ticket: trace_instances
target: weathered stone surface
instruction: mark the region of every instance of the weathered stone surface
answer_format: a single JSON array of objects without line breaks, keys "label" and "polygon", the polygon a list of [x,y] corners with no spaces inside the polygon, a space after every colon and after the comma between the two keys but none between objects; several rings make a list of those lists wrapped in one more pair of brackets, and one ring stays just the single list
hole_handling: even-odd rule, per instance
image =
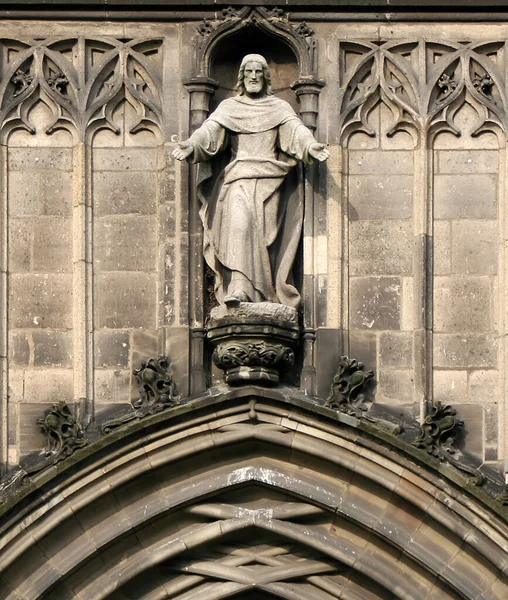
[{"label": "weathered stone surface", "polygon": [[95,371],[95,398],[98,403],[125,403],[130,401],[130,383],[131,375],[129,371],[123,370],[100,369]]},{"label": "weathered stone surface", "polygon": [[433,267],[434,275],[450,275],[452,270],[451,263],[451,229],[452,225],[450,221],[434,221],[434,239],[433,237],[434,250],[433,254],[434,262]]},{"label": "weathered stone surface", "polygon": [[383,367],[394,368],[408,368],[412,366],[413,354],[413,334],[409,332],[402,332],[398,333],[382,333],[379,338],[379,357],[380,363]]},{"label": "weathered stone surface", "polygon": [[488,370],[474,370],[469,372],[468,385],[468,401],[479,404],[492,403],[503,400],[498,397],[499,389],[499,372],[496,370]]},{"label": "weathered stone surface", "polygon": [[94,204],[97,216],[116,214],[128,214],[132,213],[145,214],[154,214],[156,210],[157,190],[157,178],[155,173],[147,172],[97,172],[94,176],[93,190]]},{"label": "weathered stone surface", "polygon": [[492,275],[497,273],[499,226],[498,222],[493,220],[467,220],[452,222],[452,273],[470,275],[474,274],[483,275]]},{"label": "weathered stone surface", "polygon": [[30,356],[30,345],[27,331],[23,330],[10,330],[8,343],[9,355],[9,360],[11,365],[26,366],[29,364]]},{"label": "weathered stone surface", "polygon": [[438,162],[437,169],[439,173],[447,173],[451,174],[466,173],[497,173],[499,169],[499,152],[494,150],[443,150],[437,152]]},{"label": "weathered stone surface", "polygon": [[443,371],[439,370],[435,370],[433,375],[434,393],[434,400],[454,405],[458,402],[463,402],[467,399],[468,391],[468,373],[463,370],[449,370]]},{"label": "weathered stone surface", "polygon": [[125,368],[129,366],[130,350],[130,335],[128,331],[122,330],[102,330],[94,332],[94,360],[96,368],[115,367],[123,367]]},{"label": "weathered stone surface", "polygon": [[70,219],[58,217],[46,217],[34,223],[33,244],[33,257],[32,262],[34,271],[39,272],[69,272],[72,268],[72,225]]},{"label": "weathered stone surface", "polygon": [[498,357],[498,342],[496,334],[450,334],[436,333],[434,336],[434,363],[436,367],[447,368],[472,368],[481,369],[496,368]]},{"label": "weathered stone surface", "polygon": [[391,369],[382,369],[378,375],[378,384],[376,396],[376,403],[388,404],[396,406],[409,404],[413,402],[414,380],[414,375],[412,370]]},{"label": "weathered stone surface", "polygon": [[157,149],[142,147],[140,148],[123,148],[117,149],[113,148],[95,149],[93,153],[93,165],[95,171],[119,171],[123,173],[126,171],[156,171],[159,167],[159,152]]},{"label": "weathered stone surface", "polygon": [[349,216],[352,221],[366,219],[376,220],[387,219],[409,219],[412,215],[413,177],[405,175],[383,176],[375,175],[359,176],[350,176]]},{"label": "weathered stone surface", "polygon": [[465,436],[464,434],[465,449],[472,454],[483,458],[484,450],[484,441],[483,437],[484,423],[484,407],[468,404],[457,404],[453,406],[457,411],[458,415],[464,422],[464,426]]},{"label": "weathered stone surface", "polygon": [[16,171],[48,170],[61,170],[68,171],[72,169],[72,150],[64,148],[11,148],[8,154],[8,161],[9,170]]},{"label": "weathered stone surface", "polygon": [[27,369],[24,374],[24,394],[23,401],[31,403],[43,402],[44,403],[65,401],[70,404],[73,400],[73,374],[72,370],[56,369],[47,368],[45,369]]},{"label": "weathered stone surface", "polygon": [[350,325],[352,329],[358,329],[391,330],[400,328],[400,314],[401,282],[399,278],[391,277],[372,277],[368,278],[352,278],[350,285]]},{"label": "weathered stone surface", "polygon": [[349,154],[349,172],[352,174],[388,174],[392,175],[401,174],[412,174],[414,169],[413,162],[413,153],[406,151],[395,151],[388,152],[377,150],[367,150],[363,151],[351,151]]},{"label": "weathered stone surface", "polygon": [[434,323],[436,331],[451,332],[478,332],[491,330],[494,320],[492,312],[493,298],[491,280],[486,277],[437,277],[435,281],[434,302]]},{"label": "weathered stone surface", "polygon": [[475,174],[473,175],[436,175],[435,180],[435,188],[434,192],[435,204],[435,219],[495,219],[497,214],[496,179],[494,175],[486,174]]},{"label": "weathered stone surface", "polygon": [[10,213],[14,216],[24,215],[28,216],[49,215],[62,216],[69,215],[71,211],[72,174],[68,172],[57,171],[53,172],[47,171],[28,173],[24,171],[11,171],[9,175],[9,201]]},{"label": "weathered stone surface", "polygon": [[350,228],[350,272],[351,276],[374,275],[409,275],[412,271],[413,235],[411,221],[397,221],[352,221]]},{"label": "weathered stone surface", "polygon": [[156,220],[150,216],[128,215],[121,216],[105,217],[96,220],[94,234],[96,243],[94,257],[97,270],[104,271],[155,271],[156,237]]},{"label": "weathered stone surface", "polygon": [[34,359],[34,367],[68,367],[72,366],[73,349],[73,343],[72,332],[34,330],[32,333]]},{"label": "weathered stone surface", "polygon": [[375,333],[368,331],[350,331],[349,336],[349,354],[365,364],[367,368],[376,370],[377,360],[377,337]]},{"label": "weathered stone surface", "polygon": [[134,272],[118,273],[99,274],[96,279],[97,291],[97,328],[105,327],[115,329],[134,327],[144,327],[153,328],[156,321],[156,278],[152,275]]},{"label": "weathered stone surface", "polygon": [[60,329],[61,328],[72,328],[72,317],[71,302],[72,298],[71,281],[69,275],[63,274],[28,274],[24,275],[12,275],[10,279],[10,315],[12,326],[16,328],[47,327]]}]

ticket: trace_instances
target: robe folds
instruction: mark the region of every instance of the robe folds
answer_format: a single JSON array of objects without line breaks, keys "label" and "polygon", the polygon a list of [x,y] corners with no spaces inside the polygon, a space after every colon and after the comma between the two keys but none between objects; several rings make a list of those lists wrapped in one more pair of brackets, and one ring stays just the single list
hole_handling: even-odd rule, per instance
[{"label": "robe folds", "polygon": [[[191,162],[200,163],[197,177],[198,193],[202,204],[200,214],[204,229],[204,258],[215,274],[215,293],[219,302],[223,304],[229,282],[235,272],[242,273],[249,283],[248,295],[253,302],[277,302],[295,307],[299,306],[300,294],[292,283],[292,269],[301,236],[303,216],[303,205],[301,194],[281,193],[281,186],[289,171],[301,160],[307,163],[314,162],[307,151],[316,140],[287,102],[273,96],[254,99],[243,95],[224,100],[189,140],[193,147],[193,154],[188,158]],[[220,155],[228,148],[231,152],[231,160],[225,165]]]}]

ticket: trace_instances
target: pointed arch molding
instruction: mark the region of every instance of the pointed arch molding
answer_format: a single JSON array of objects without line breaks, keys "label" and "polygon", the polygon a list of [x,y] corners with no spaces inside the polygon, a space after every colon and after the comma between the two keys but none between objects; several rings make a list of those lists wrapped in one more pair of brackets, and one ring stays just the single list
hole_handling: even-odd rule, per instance
[{"label": "pointed arch molding", "polygon": [[508,591],[508,527],[503,518],[464,490],[369,434],[339,422],[334,413],[298,396],[252,388],[197,400],[119,430],[76,452],[66,461],[28,484],[0,512],[0,598],[43,598],[172,598],[176,599],[236,597],[249,590],[279,598],[306,600],[401,598],[409,599],[506,598]]}]

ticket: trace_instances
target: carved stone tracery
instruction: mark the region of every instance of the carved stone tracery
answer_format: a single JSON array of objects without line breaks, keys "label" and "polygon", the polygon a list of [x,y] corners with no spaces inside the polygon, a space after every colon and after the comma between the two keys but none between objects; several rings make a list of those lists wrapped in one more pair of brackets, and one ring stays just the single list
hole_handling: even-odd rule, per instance
[{"label": "carved stone tracery", "polygon": [[414,129],[425,133],[437,125],[458,134],[455,116],[459,108],[466,101],[474,107],[478,114],[477,134],[487,126],[497,125],[506,131],[508,127],[508,110],[502,64],[505,42],[473,42],[465,44],[439,41],[420,40],[374,43],[362,40],[357,42],[343,42],[340,47],[341,73],[340,127],[343,140],[354,131],[362,131],[370,135],[375,135],[368,123],[369,113],[381,101],[392,111],[393,119],[389,135],[401,129]]},{"label": "carved stone tracery", "polygon": [[106,127],[118,133],[118,128],[113,119],[114,112],[123,101],[129,102],[135,110],[137,117],[131,129],[132,133],[144,129],[156,131],[163,126],[161,78],[160,64],[153,58],[160,52],[161,40],[121,40],[106,37],[93,39],[77,38],[49,38],[32,43],[3,40],[1,50],[11,58],[4,65],[0,87],[0,123],[1,127],[23,128],[32,133],[36,132],[30,118],[30,110],[39,101],[45,102],[52,114],[52,121],[46,129],[49,134],[60,128],[67,128],[75,132],[79,139],[84,139],[90,127]]}]

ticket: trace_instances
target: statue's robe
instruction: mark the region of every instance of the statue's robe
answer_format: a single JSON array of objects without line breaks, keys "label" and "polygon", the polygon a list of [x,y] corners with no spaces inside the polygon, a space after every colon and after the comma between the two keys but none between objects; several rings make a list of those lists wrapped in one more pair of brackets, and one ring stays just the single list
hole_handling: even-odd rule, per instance
[{"label": "statue's robe", "polygon": [[[274,96],[252,99],[245,95],[224,100],[216,110],[190,138],[194,151],[189,160],[200,163],[198,174],[198,191],[202,204],[200,214],[204,228],[204,257],[216,276],[215,291],[218,302],[223,303],[233,271],[241,272],[249,282],[248,295],[253,302],[270,301],[297,307],[301,297],[292,282],[291,274],[301,234],[303,215],[303,202],[299,194],[280,194],[280,188],[286,176],[299,159],[309,164],[314,161],[307,151],[316,140],[287,102]],[[225,167],[220,165],[220,154],[229,146],[231,150],[231,160]]]}]

